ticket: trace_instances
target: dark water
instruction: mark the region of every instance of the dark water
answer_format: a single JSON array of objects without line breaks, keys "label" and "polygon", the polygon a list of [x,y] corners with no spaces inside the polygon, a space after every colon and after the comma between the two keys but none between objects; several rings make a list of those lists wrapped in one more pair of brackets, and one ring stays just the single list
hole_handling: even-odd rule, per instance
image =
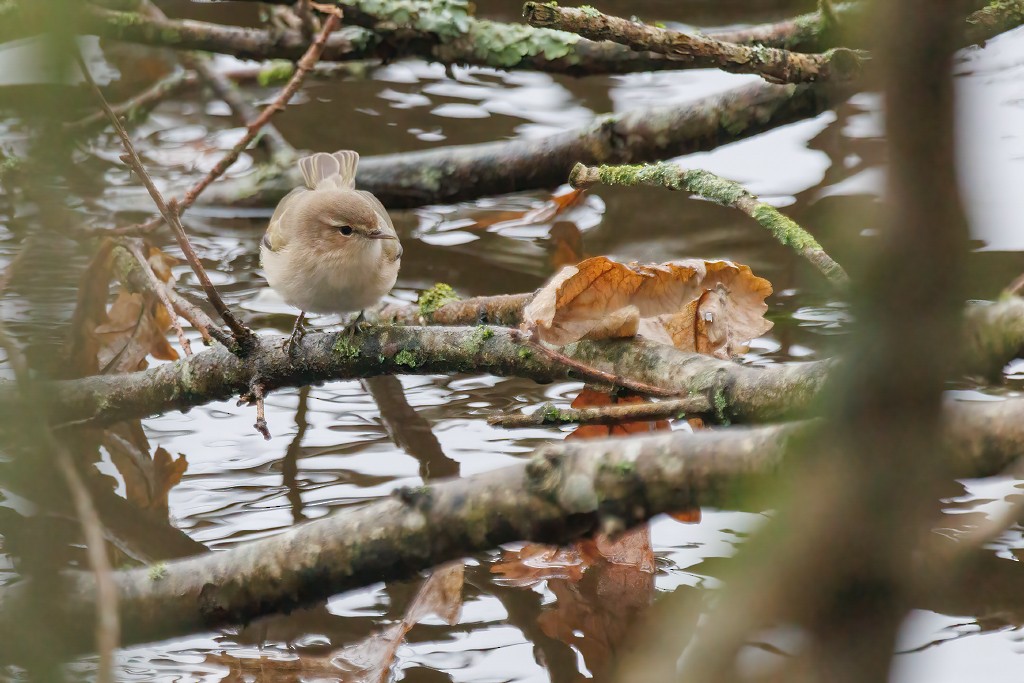
[{"label": "dark water", "polygon": [[[549,385],[485,376],[433,376],[378,383],[373,388],[386,410],[357,381],[275,393],[267,400],[267,418],[275,438],[267,443],[252,430],[252,410],[227,402],[143,421],[150,442],[188,458],[188,470],[169,496],[172,529],[155,542],[154,557],[190,552],[194,541],[217,551],[435,477],[477,474],[516,462],[535,446],[564,436],[553,429],[502,430],[487,426],[486,415],[552,401],[566,405],[582,387],[577,382]],[[473,229],[473,218],[541,206],[548,193],[486,199],[472,204],[393,213],[406,251],[394,299],[414,300],[419,290],[442,280],[465,296],[533,290],[553,273],[551,255],[559,234],[581,242],[583,253],[644,261],[686,257],[729,258],[746,264],[775,284],[769,312],[777,327],[754,343],[744,362],[769,363],[829,356],[847,321],[845,310],[811,269],[736,211],[653,189],[597,189],[554,230],[550,223]],[[652,572],[610,564],[593,567],[578,584],[556,579],[522,587],[495,578],[496,551],[467,559],[461,616],[453,627],[432,616],[413,627],[397,654],[395,675],[409,681],[547,681],[601,676],[607,651],[628,648],[621,625],[662,594],[683,590],[715,590],[718,565],[764,518],[758,514],[705,508],[701,524],[682,524],[662,516],[649,524],[656,564]],[[542,136],[586,123],[595,115],[655,103],[684,102],[742,84],[753,78],[701,71],[576,80],[528,72],[507,73],[405,61],[369,70],[364,77],[311,84],[275,122],[295,148],[327,150],[352,147],[366,155],[523,136]],[[815,233],[836,259],[856,273],[857,257],[871,246],[884,163],[878,97],[865,92],[825,115],[680,161],[740,181]],[[121,679],[147,681],[332,680],[331,656],[401,618],[415,594],[417,582],[372,585],[289,617],[271,619],[236,632],[212,633],[120,652]],[[960,55],[962,184],[978,248],[971,259],[970,297],[991,298],[1024,269],[1018,190],[1024,179],[1024,33],[1014,32]],[[994,621],[978,605],[947,612],[916,610],[903,628],[893,681],[1019,680],[1019,637],[1014,620]],[[187,214],[186,227],[232,306],[242,309],[261,333],[288,330],[294,313],[267,290],[258,267],[257,244],[270,212],[199,206]],[[223,107],[189,96],[162,105],[132,132],[157,176],[169,182],[203,173],[240,135]],[[745,13],[734,3],[606,2],[603,9],[704,26],[786,17],[795,5],[765,1]],[[108,133],[97,138],[86,167],[104,180],[82,209],[95,217],[148,205],[116,160],[116,143]],[[963,496],[950,500],[952,527],[961,513],[996,511],[1015,482],[996,479],[963,482]],[[251,22],[250,9],[191,4],[191,16]],[[519,1],[478,1],[479,15],[517,20]],[[1008,563],[1024,544],[1016,530],[991,548]],[[177,267],[180,289],[198,290],[186,266]],[[403,410],[403,399],[422,421],[387,417]],[[1008,368],[1012,389],[1024,375],[1024,363]],[[243,156],[230,175],[247,174],[254,160]],[[117,471],[107,458],[99,468],[116,479]],[[255,88],[251,93],[260,102],[274,92]],[[3,247],[8,259],[16,244],[9,236]],[[8,300],[5,314],[17,316],[17,304]],[[339,322],[331,317],[314,320],[315,326]]]}]

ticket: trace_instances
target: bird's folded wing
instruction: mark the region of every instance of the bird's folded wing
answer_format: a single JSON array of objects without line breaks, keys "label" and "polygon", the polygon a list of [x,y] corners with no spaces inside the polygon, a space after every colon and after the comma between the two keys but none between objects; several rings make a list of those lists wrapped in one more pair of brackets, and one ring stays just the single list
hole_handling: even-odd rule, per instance
[{"label": "bird's folded wing", "polygon": [[278,251],[285,247],[288,241],[290,231],[284,227],[290,211],[292,212],[299,197],[309,191],[300,187],[292,190],[281,200],[271,218],[262,241],[264,247],[272,251]]}]

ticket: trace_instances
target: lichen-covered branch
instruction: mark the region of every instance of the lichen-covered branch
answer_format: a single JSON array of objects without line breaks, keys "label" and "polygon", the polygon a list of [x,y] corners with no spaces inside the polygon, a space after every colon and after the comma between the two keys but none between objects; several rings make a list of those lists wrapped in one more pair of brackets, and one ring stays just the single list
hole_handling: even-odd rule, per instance
[{"label": "lichen-covered branch", "polygon": [[1024,23],[1024,0],[995,0],[984,7],[971,14],[967,19],[968,27],[966,37],[970,43],[982,43],[1001,33],[1012,29]]},{"label": "lichen-covered branch", "polygon": [[[368,157],[361,160],[357,181],[359,187],[373,192],[388,208],[404,208],[433,203],[451,203],[484,196],[555,187],[563,183],[574,164],[617,164],[653,161],[710,149],[792,122],[815,116],[845,100],[853,91],[831,84],[779,85],[755,83],[678,106],[655,106],[600,116],[586,126],[541,138],[524,138]],[[264,174],[252,174],[232,183],[222,183],[207,195],[210,201],[224,203],[274,204],[301,181],[297,169],[291,168],[272,180]]]},{"label": "lichen-covered branch", "polygon": [[717,40],[712,37],[684,33],[604,14],[589,6],[578,8],[561,7],[554,3],[526,2],[523,14],[532,26],[565,30],[593,40],[608,40],[642,51],[650,51],[678,59],[697,59],[710,61],[710,65],[729,72],[755,74],[776,83],[800,83],[835,78],[853,78],[859,74],[863,57],[856,52],[845,48],[835,48],[820,54],[809,54],[761,46],[749,46]]},{"label": "lichen-covered branch", "polygon": [[845,270],[829,256],[811,234],[773,207],[763,202],[737,183],[700,169],[687,170],[669,162],[651,165],[587,167],[580,163],[574,167],[568,180],[576,188],[589,187],[599,182],[609,185],[635,186],[640,185],[659,186],[674,190],[686,190],[721,205],[733,207],[752,217],[781,243],[791,248],[811,263],[834,284],[844,287],[850,283]]},{"label": "lichen-covered branch", "polygon": [[[743,506],[743,494],[753,482],[776,475],[793,439],[806,437],[816,426],[806,423],[688,433],[674,432],[637,438],[547,443],[522,464],[477,476],[401,490],[389,498],[290,528],[275,537],[243,544],[231,550],[115,573],[125,646],[244,623],[269,614],[285,612],[337,593],[384,580],[405,578],[444,562],[520,540],[562,544],[596,531],[622,529],[661,513],[701,506]],[[958,454],[954,477],[977,477],[998,474],[1024,450],[1024,400],[1009,400],[998,403],[959,404],[948,422],[946,437]],[[82,571],[63,574],[67,599],[62,603],[71,651],[54,656],[82,653],[92,647],[92,626],[88,618],[95,605],[95,578]],[[22,611],[28,592],[24,582],[0,589],[0,630],[9,635],[0,641],[0,661],[18,661],[21,637],[34,637],[11,622]]]},{"label": "lichen-covered branch", "polygon": [[[447,285],[440,284],[424,293],[417,305],[386,305],[370,316],[379,322],[406,325],[426,325],[469,326],[482,324],[509,327],[516,327],[521,323],[523,308],[534,298],[534,293],[485,296],[459,299]],[[441,296],[426,296],[433,292],[442,292]]]},{"label": "lichen-covered branch", "polygon": [[[372,326],[351,341],[346,333],[309,334],[298,344],[292,357],[283,348],[283,338],[256,336],[246,358],[239,358],[219,345],[178,361],[130,374],[97,376],[51,383],[47,388],[52,396],[52,420],[59,422],[90,422],[104,424],[185,409],[247,392],[255,379],[263,383],[267,393],[279,388],[390,374],[444,374],[470,372],[522,377],[542,381],[580,379],[572,369],[544,354],[537,353],[512,329],[485,327],[402,327]],[[660,386],[696,401],[702,397],[703,413],[720,422],[767,421],[809,412],[832,364],[825,361],[753,367],[677,350],[672,347],[635,338],[614,341],[580,342],[559,349],[573,360],[609,374]],[[20,399],[11,383],[0,381],[0,409],[9,408]]]}]

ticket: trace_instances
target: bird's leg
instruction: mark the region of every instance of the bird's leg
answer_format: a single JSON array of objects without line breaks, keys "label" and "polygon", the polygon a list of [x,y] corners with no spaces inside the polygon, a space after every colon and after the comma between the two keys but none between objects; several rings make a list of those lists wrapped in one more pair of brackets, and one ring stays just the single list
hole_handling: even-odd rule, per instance
[{"label": "bird's leg", "polygon": [[361,328],[367,324],[364,315],[364,311],[361,310],[346,326],[343,330],[343,333],[347,334],[348,338],[351,343],[355,336],[361,329]]},{"label": "bird's leg", "polygon": [[292,332],[290,336],[285,342],[284,349],[287,355],[291,356],[297,343],[302,339],[305,334],[305,330],[303,325],[305,318],[305,312],[301,311],[294,324]]}]

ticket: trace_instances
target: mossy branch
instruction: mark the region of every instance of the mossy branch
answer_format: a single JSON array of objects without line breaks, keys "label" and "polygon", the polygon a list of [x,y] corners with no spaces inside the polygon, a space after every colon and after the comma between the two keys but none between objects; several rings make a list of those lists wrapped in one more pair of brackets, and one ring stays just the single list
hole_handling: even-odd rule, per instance
[{"label": "mossy branch", "polygon": [[845,270],[829,256],[811,234],[773,207],[763,202],[737,183],[703,170],[696,169],[688,170],[671,163],[659,163],[650,165],[632,165],[589,167],[578,163],[569,174],[569,183],[578,188],[590,187],[598,183],[609,185],[631,186],[644,185],[665,187],[672,190],[684,190],[721,205],[735,208],[750,216],[769,231],[781,243],[789,247],[812,264],[836,286],[845,287],[850,283]]},{"label": "mossy branch", "polygon": [[773,83],[800,83],[831,79],[849,79],[859,75],[866,54],[844,48],[835,48],[821,54],[808,54],[761,46],[749,46],[717,40],[712,37],[665,29],[605,14],[589,6],[574,8],[561,7],[554,3],[526,2],[523,15],[532,26],[553,28],[572,32],[593,40],[609,40],[639,51],[649,51],[675,58],[705,60],[714,66],[733,73],[757,74]]}]

